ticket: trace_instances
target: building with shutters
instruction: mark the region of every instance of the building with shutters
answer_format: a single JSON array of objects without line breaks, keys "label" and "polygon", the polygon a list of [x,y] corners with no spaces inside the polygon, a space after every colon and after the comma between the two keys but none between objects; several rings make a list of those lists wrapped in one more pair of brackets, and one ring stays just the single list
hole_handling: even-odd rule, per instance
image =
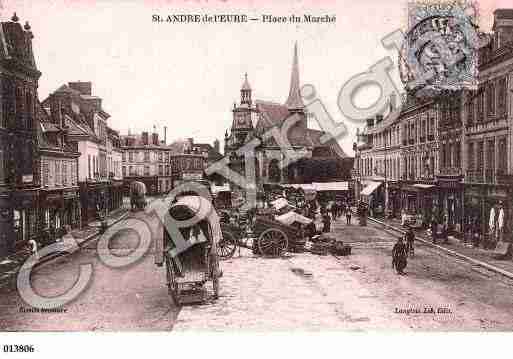
[{"label": "building with shutters", "polygon": [[165,144],[165,140],[160,142],[158,133],[155,130],[153,133],[143,132],[140,134],[130,134],[121,136],[122,166],[122,174],[124,181],[125,192],[128,194],[129,184],[134,181],[139,181],[145,184],[149,195],[162,194],[172,189],[172,185],[171,154],[175,152],[172,147]]},{"label": "building with shutters", "polygon": [[14,14],[10,21],[0,23],[0,256],[8,254],[25,245],[28,240],[38,237],[38,212],[40,177],[37,153],[38,140],[37,131],[37,107],[38,97],[37,93],[38,83],[41,73],[37,68],[32,47],[32,43],[34,36],[28,23],[20,24],[18,16]]},{"label": "building with shutters", "polygon": [[108,213],[121,207],[123,202],[123,185],[121,169],[121,143],[119,134],[108,126],[108,120],[110,116],[102,107],[102,99],[92,94],[92,83],[79,81],[64,84],[48,96],[41,104],[48,116],[50,123],[64,129],[67,140],[80,155],[78,162],[78,182],[80,189],[81,206],[82,210],[81,215],[82,225],[107,215]]},{"label": "building with shutters", "polygon": [[512,160],[513,122],[513,9],[497,9],[494,13],[493,33],[489,34],[487,44],[480,49],[479,58],[479,88],[475,91],[465,91],[462,110],[464,123],[463,129],[464,143],[463,153],[464,165],[464,191],[465,209],[464,222],[469,228],[472,223],[477,223],[482,233],[488,235],[497,222],[497,216],[491,215],[492,211],[498,214],[501,207],[504,212],[503,229],[509,236],[512,230],[513,214],[512,200],[513,196],[513,164]]}]

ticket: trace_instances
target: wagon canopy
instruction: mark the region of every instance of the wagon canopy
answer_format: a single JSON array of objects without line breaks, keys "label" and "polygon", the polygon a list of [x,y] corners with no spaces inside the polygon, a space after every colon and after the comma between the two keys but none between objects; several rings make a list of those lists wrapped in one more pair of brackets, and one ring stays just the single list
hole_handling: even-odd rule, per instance
[{"label": "wagon canopy", "polygon": [[276,216],[276,220],[282,223],[287,225],[291,225],[292,223],[296,222],[307,225],[311,223],[312,219],[303,216],[293,211],[289,212],[279,216]]},{"label": "wagon canopy", "polygon": [[186,221],[197,218],[193,221],[205,224],[208,223],[211,228],[213,237],[212,239],[214,243],[218,243],[220,240],[222,235],[218,215],[210,201],[200,196],[183,196],[169,208],[169,214],[177,221]]}]

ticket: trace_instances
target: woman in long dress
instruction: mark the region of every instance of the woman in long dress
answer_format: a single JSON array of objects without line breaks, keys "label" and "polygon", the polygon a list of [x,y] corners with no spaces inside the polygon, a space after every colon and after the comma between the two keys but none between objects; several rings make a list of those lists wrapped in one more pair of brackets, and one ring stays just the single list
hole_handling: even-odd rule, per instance
[{"label": "woman in long dress", "polygon": [[392,263],[393,267],[397,270],[397,274],[404,275],[404,269],[407,265],[407,253],[406,246],[403,241],[403,240],[400,236],[397,241],[393,248],[392,255],[393,258]]}]

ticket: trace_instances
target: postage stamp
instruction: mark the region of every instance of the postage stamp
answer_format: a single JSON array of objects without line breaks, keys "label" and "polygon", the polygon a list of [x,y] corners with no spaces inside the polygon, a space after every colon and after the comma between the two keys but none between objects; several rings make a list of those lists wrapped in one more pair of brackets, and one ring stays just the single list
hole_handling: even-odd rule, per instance
[{"label": "postage stamp", "polygon": [[478,55],[480,41],[477,26],[478,8],[476,3],[467,1],[424,1],[408,3],[408,27],[402,49],[400,71],[402,80],[409,90],[424,96],[432,96],[448,90],[475,89],[477,85]]}]

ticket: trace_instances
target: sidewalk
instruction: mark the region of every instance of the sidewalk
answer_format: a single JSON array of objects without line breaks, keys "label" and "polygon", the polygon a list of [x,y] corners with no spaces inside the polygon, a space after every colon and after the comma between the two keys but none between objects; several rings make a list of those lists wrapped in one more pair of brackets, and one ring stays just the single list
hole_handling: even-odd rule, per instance
[{"label": "sidewalk", "polygon": [[[31,251],[26,248],[24,248],[19,251],[5,258],[0,261],[0,288],[1,288],[11,281],[11,280],[17,273],[19,269],[31,254]],[[71,230],[71,234],[81,248],[86,242],[96,237],[100,233],[101,221],[95,221],[80,229]],[[121,208],[107,215],[107,222],[109,227],[125,218],[129,212],[126,208]],[[66,253],[56,253],[47,256],[40,259],[36,266],[40,265],[65,254]]]},{"label": "sidewalk", "polygon": [[[454,237],[450,236],[448,243],[443,243],[443,240],[439,239],[437,240],[436,245],[450,251],[456,252],[458,254],[483,263],[493,266],[510,273],[513,273],[513,260],[499,260],[494,257],[498,254],[493,250],[486,250],[482,248],[475,248]],[[401,225],[401,221],[398,219],[377,219],[369,217],[371,220],[387,224],[397,230],[404,231],[404,229]],[[432,237],[426,233],[426,230],[415,230],[416,237],[429,243],[432,243]]]}]

